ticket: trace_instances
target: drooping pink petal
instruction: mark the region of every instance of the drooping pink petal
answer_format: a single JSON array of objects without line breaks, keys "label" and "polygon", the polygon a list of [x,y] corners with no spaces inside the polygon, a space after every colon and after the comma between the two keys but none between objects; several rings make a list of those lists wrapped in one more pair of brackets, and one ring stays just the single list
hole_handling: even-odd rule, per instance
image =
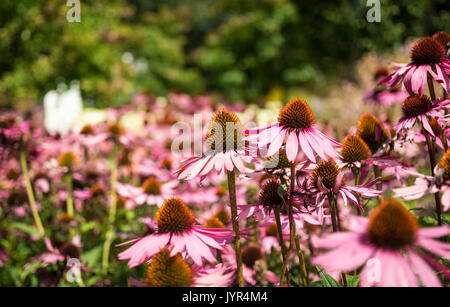
[{"label": "drooping pink petal", "polygon": [[299,146],[298,142],[298,138],[296,133],[294,130],[290,132],[286,142],[286,153],[287,157],[290,162],[294,162],[294,161],[296,158],[298,151],[298,146]]},{"label": "drooping pink petal", "polygon": [[408,250],[407,254],[411,263],[415,269],[422,282],[424,286],[429,287],[439,287],[442,285],[441,284],[438,278],[433,271],[423,259],[417,255],[414,251]]},{"label": "drooping pink petal", "polygon": [[300,128],[298,136],[299,143],[303,151],[309,160],[315,163],[316,161],[315,156],[311,147],[310,144],[309,144],[304,132]]},{"label": "drooping pink petal", "polygon": [[313,259],[312,262],[314,265],[318,265],[322,267],[328,271],[334,271],[345,272],[356,269],[361,266],[370,258],[374,251],[373,246],[364,244],[360,241],[358,236],[357,240],[348,241],[340,246],[329,252],[318,256]]}]

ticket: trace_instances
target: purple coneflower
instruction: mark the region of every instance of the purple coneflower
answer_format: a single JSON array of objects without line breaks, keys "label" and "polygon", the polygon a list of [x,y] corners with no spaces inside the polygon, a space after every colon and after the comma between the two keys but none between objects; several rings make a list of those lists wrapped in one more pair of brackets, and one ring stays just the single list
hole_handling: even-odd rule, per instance
[{"label": "purple coneflower", "polygon": [[444,226],[420,229],[414,216],[399,202],[393,199],[389,199],[382,202],[372,213],[369,218],[354,217],[354,222],[349,224],[349,231],[330,234],[318,239],[314,243],[315,247],[332,250],[313,258],[312,263],[320,266],[329,271],[335,271],[346,272],[354,270],[364,265],[360,278],[360,286],[418,286],[418,279],[425,286],[441,286],[439,279],[429,265],[435,266],[437,270],[442,271],[448,277],[447,269],[432,257],[421,251],[422,248],[445,259],[449,259],[450,244],[432,239],[450,234],[450,227]]},{"label": "purple coneflower", "polygon": [[427,84],[428,76],[431,76],[431,80],[437,81],[443,88],[445,92],[449,92],[449,81],[447,76],[450,72],[450,60],[446,59],[445,49],[441,42],[431,37],[427,37],[417,41],[411,50],[411,63],[407,64],[393,64],[397,67],[396,71],[390,74],[379,82],[380,84],[387,83],[389,89],[395,86],[402,80],[406,90],[407,90],[410,95],[417,94],[422,95]]},{"label": "purple coneflower", "polygon": [[248,130],[246,132],[250,135],[245,138],[250,141],[256,141],[258,148],[263,148],[268,147],[266,156],[272,156],[278,152],[284,143],[286,143],[286,154],[289,161],[294,163],[300,148],[305,154],[308,159],[314,162],[316,161],[315,154],[319,155],[323,160],[329,157],[336,158],[338,155],[332,146],[341,146],[341,144],[333,140],[314,127],[315,120],[313,114],[306,101],[300,98],[295,98],[288,103],[281,111],[278,117],[278,122],[273,124]]},{"label": "purple coneflower", "polygon": [[216,260],[212,249],[222,250],[222,243],[232,240],[232,231],[225,229],[208,228],[196,224],[194,217],[185,203],[177,198],[171,198],[166,200],[164,204],[158,211],[155,219],[157,222],[157,228],[156,232],[142,238],[135,239],[119,245],[125,245],[133,243],[134,244],[118,256],[120,260],[129,259],[128,266],[133,267],[139,265],[147,260],[166,246],[172,247],[171,254],[173,256],[180,252],[186,252],[197,265],[202,265],[205,259],[213,264]]},{"label": "purple coneflower", "polygon": [[402,107],[403,116],[401,118],[395,128],[397,133],[403,130],[408,130],[413,127],[416,122],[420,122],[423,127],[431,136],[435,136],[434,132],[428,121],[428,116],[440,122],[444,121],[444,116],[439,110],[445,110],[450,103],[450,100],[446,100],[440,103],[439,100],[432,101],[428,96],[424,95],[419,96],[415,94],[413,94],[406,99],[403,104]]}]

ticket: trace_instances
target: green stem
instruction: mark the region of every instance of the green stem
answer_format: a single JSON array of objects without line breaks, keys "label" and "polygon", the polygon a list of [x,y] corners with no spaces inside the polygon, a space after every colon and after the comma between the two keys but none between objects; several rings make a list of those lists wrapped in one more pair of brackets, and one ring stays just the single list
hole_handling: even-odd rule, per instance
[{"label": "green stem", "polygon": [[448,150],[448,145],[447,138],[445,130],[445,128],[443,129],[441,129],[441,140],[443,144],[445,152]]},{"label": "green stem", "polygon": [[237,219],[237,205],[236,194],[235,175],[235,171],[227,171],[227,179],[229,192],[231,212],[233,230],[235,234],[235,247],[237,267],[238,283],[239,288],[244,286],[243,276],[242,259],[240,241],[240,237],[239,222]]},{"label": "green stem", "polygon": [[[333,232],[336,232],[341,231],[340,221],[338,215],[339,215],[339,211],[337,207],[337,202],[336,204],[335,199],[332,193],[328,193],[328,199],[330,210],[333,228]],[[344,287],[348,287],[347,281],[346,278],[346,274],[343,272],[341,272],[341,277]]]},{"label": "green stem", "polygon": [[436,99],[436,95],[435,92],[432,78],[430,77],[430,73],[427,74],[427,79],[428,87],[431,99],[434,100]]},{"label": "green stem", "polygon": [[293,205],[294,193],[296,174],[295,164],[292,164],[291,167],[290,190],[289,195],[288,211],[290,227],[290,238],[291,250],[292,248],[292,243],[295,242],[296,249],[297,251],[297,255],[299,259],[300,271],[300,277],[304,286],[308,288],[308,275],[304,258],[302,251],[300,247],[299,240],[298,236],[296,232],[295,222],[293,216]]},{"label": "green stem", "polygon": [[111,167],[110,188],[110,192],[111,202],[109,210],[108,225],[108,229],[106,234],[103,248],[102,261],[102,273],[107,275],[108,270],[110,249],[114,233],[114,225],[116,216],[117,206],[117,197],[115,189],[115,185],[117,181],[117,145],[114,145],[112,158],[111,159]]},{"label": "green stem", "polygon": [[[280,212],[279,208],[274,208],[274,212],[277,228],[277,232],[279,245],[281,249],[283,263],[283,267],[285,267],[285,264],[287,261],[286,247],[284,243],[283,238],[281,223]],[[284,279],[285,271],[282,270],[280,278],[280,286],[284,285],[283,284]],[[286,281],[288,286],[290,286],[290,283],[289,276],[287,273],[286,277]]]},{"label": "green stem", "polygon": [[34,220],[40,235],[43,236],[45,235],[45,231],[42,223],[37,209],[35,200],[31,183],[29,178],[26,159],[25,152],[22,148],[20,151],[20,162],[24,179],[26,187],[27,194],[31,209]]},{"label": "green stem", "polygon": [[333,233],[338,231],[338,227],[337,224],[335,211],[334,206],[334,196],[331,194],[333,193],[328,193],[327,197],[328,197],[329,208],[331,216],[332,224]]},{"label": "green stem", "polygon": [[[354,178],[355,186],[358,186],[360,183],[360,169],[355,167],[352,167],[352,171],[355,179]],[[361,215],[361,211],[357,206],[356,208],[356,212],[359,217]],[[359,194],[357,194],[356,197],[359,204],[361,204],[361,202]]]},{"label": "green stem", "polygon": [[[434,176],[434,170],[436,163],[436,162],[434,154],[433,146],[431,142],[429,134],[425,132],[426,141],[428,149],[430,165],[432,175]],[[439,195],[439,192],[436,192],[434,195],[436,207],[436,211],[437,215],[438,225],[442,225],[441,214],[441,203]]]},{"label": "green stem", "polygon": [[73,196],[72,190],[73,188],[73,182],[72,173],[69,169],[69,172],[67,176],[68,183],[67,184],[67,197],[66,204],[67,214],[73,217],[74,215]]}]

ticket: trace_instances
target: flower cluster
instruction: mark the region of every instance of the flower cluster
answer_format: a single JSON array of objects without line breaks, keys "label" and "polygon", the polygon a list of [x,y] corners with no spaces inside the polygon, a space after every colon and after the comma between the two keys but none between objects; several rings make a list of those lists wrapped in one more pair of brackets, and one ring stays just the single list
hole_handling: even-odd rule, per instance
[{"label": "flower cluster", "polygon": [[[332,128],[315,116],[314,101],[300,97],[286,100],[269,123],[258,122],[258,112],[241,104],[222,103],[210,97],[171,94],[166,98],[140,93],[126,106],[104,110],[100,118],[85,116],[66,134],[46,132],[40,111],[28,114],[10,110],[0,115],[0,266],[23,267],[22,282],[27,285],[69,285],[73,282],[63,279],[64,271],[75,269],[76,284],[92,286],[119,285],[162,287],[215,286],[320,286],[333,279],[344,286],[447,286],[450,275],[449,213],[450,205],[449,92],[450,61],[447,54],[448,34],[442,32],[419,40],[412,46],[409,64],[395,64],[394,72],[381,63],[374,75],[372,89],[360,98],[376,106],[378,112],[358,114],[359,121]],[[6,284],[19,283],[15,274],[2,271],[0,277]],[[16,250],[27,251],[17,255]]]}]

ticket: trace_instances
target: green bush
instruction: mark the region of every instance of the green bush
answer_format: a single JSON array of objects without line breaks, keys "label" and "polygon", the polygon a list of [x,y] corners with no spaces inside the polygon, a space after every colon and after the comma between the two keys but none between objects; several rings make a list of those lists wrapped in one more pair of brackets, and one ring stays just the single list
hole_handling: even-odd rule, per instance
[{"label": "green bush", "polygon": [[437,31],[450,29],[450,17],[448,0],[409,1],[405,0],[381,0],[381,23],[368,23],[365,18],[368,8],[365,0],[340,1],[332,0],[317,1],[273,0],[170,0],[166,1],[146,0],[81,0],[81,23],[68,23],[65,17],[69,8],[64,1],[42,0],[1,0],[0,7],[0,106],[29,105],[41,99],[46,92],[57,87],[58,83],[79,80],[85,101],[90,105],[105,106],[126,103],[130,94],[143,89],[161,95],[171,91],[181,91],[189,93],[216,92],[232,99],[256,100],[274,88],[285,88],[308,85],[313,89],[322,89],[329,83],[342,78],[352,78],[352,64],[367,51],[388,52],[402,44],[407,37],[430,35]]}]

